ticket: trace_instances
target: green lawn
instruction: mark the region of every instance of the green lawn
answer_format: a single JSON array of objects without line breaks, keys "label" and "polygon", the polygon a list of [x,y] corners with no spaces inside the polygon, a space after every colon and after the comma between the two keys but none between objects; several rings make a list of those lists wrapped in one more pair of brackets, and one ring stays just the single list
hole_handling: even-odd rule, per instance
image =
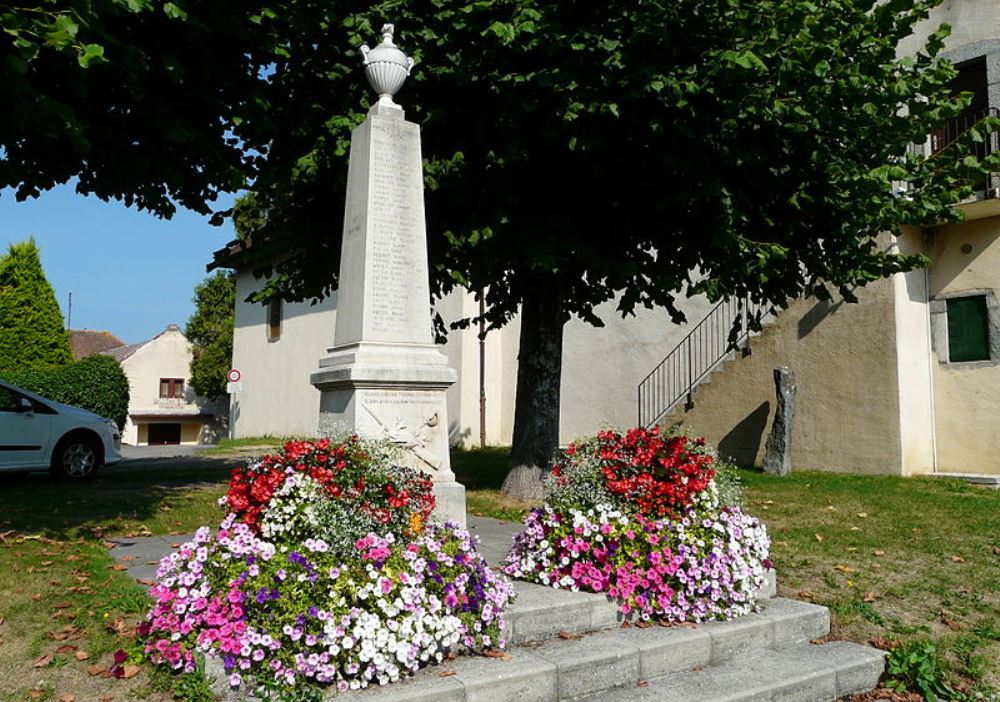
[{"label": "green lawn", "polygon": [[[781,595],[814,601],[832,609],[835,637],[859,641],[887,640],[935,642],[952,681],[970,687],[1000,689],[1000,494],[947,481],[798,472],[784,479],[741,470],[748,510],[764,519],[770,528]],[[106,668],[111,651],[129,641],[129,629],[145,610],[144,594],[116,565],[105,542],[108,537],[149,534],[178,536],[202,524],[216,524],[221,513],[216,503],[244,446],[227,447],[234,455],[152,460],[104,470],[97,481],[83,485],[58,484],[41,474],[18,480],[0,479],[0,700],[56,699],[73,693],[80,702],[111,694],[116,699],[170,699],[153,691],[145,672],[130,680],[103,679],[87,671],[97,661]],[[466,487],[470,512],[516,520],[532,505],[504,497],[499,491],[509,456],[504,448],[453,452],[453,468]],[[76,660],[78,650],[88,654],[86,660]]]}]

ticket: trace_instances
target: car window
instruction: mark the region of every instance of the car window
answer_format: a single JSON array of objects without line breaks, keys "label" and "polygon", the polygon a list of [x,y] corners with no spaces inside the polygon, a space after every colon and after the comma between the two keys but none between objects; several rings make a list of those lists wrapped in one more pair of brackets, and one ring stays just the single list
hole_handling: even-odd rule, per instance
[{"label": "car window", "polygon": [[5,412],[15,412],[18,410],[18,406],[20,399],[20,395],[5,387],[0,386],[0,411]]}]

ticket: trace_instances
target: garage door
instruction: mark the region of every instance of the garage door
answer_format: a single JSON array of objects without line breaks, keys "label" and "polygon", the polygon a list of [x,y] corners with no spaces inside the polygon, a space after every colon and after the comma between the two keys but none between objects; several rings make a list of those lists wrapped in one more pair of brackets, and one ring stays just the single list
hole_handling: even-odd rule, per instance
[{"label": "garage door", "polygon": [[148,445],[159,445],[180,444],[181,438],[181,423],[165,423],[161,424],[148,424]]}]

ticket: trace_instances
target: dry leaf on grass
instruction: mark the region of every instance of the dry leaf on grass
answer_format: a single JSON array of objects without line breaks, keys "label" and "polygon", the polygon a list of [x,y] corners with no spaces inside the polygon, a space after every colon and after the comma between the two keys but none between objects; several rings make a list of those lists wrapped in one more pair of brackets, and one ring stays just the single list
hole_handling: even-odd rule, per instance
[{"label": "dry leaf on grass", "polygon": [[456,675],[456,671],[452,670],[440,672],[439,677],[450,677]]},{"label": "dry leaf on grass", "polygon": [[155,586],[155,581],[150,579],[137,579],[137,582],[142,585],[150,586],[151,588],[154,584]]},{"label": "dry leaf on grass", "polygon": [[41,600],[43,598],[42,597],[41,593],[34,593],[30,596],[33,601],[37,602]]},{"label": "dry leaf on grass", "polygon": [[877,557],[880,557],[885,555],[887,553],[883,550],[877,549],[873,551],[873,555]]},{"label": "dry leaf on grass", "polygon": [[64,601],[53,604],[53,609],[66,609],[72,606],[72,602]]},{"label": "dry leaf on grass", "polygon": [[82,650],[78,650],[75,654],[76,660],[80,661],[84,661],[90,659],[90,654]]},{"label": "dry leaf on grass", "polygon": [[848,574],[857,572],[857,570],[847,565],[842,564],[838,564],[834,566],[835,571],[836,570],[843,573],[848,573]]},{"label": "dry leaf on grass", "polygon": [[44,690],[35,688],[30,690],[29,691],[29,696],[33,699],[40,699],[44,697],[48,693]]},{"label": "dry leaf on grass", "polygon": [[817,542],[822,543],[824,539],[824,537],[818,533],[814,535]]},{"label": "dry leaf on grass", "polygon": [[2,626],[5,622],[5,618],[1,616],[0,617],[0,626]]},{"label": "dry leaf on grass", "polygon": [[808,600],[815,600],[815,594],[808,590],[801,590],[798,594],[800,598]]},{"label": "dry leaf on grass", "polygon": [[126,565],[120,564],[115,564],[111,566],[110,567],[110,568],[116,571],[125,571],[128,569]]},{"label": "dry leaf on grass", "polygon": [[64,644],[56,649],[56,653],[67,654],[72,653],[76,651],[77,647],[73,645],[69,644]]},{"label": "dry leaf on grass", "polygon": [[957,555],[953,555],[952,557],[951,555],[951,561],[955,563],[964,563],[965,561],[966,560],[962,557]]},{"label": "dry leaf on grass", "polygon": [[857,512],[857,517],[861,518],[863,519],[868,517],[868,514],[865,512],[859,512],[858,514]]},{"label": "dry leaf on grass", "polygon": [[53,653],[46,653],[41,656],[34,661],[32,665],[36,668],[40,668],[45,667],[50,664],[53,658]]},{"label": "dry leaf on grass", "polygon": [[870,603],[875,601],[876,597],[875,592],[869,591],[864,594],[863,598],[863,602]]},{"label": "dry leaf on grass", "polygon": [[98,676],[107,671],[105,667],[99,664],[93,664],[87,667],[88,674],[92,676]]},{"label": "dry leaf on grass", "polygon": [[104,695],[106,696],[101,696],[98,700],[98,702],[113,702],[114,698],[113,696],[109,695]]},{"label": "dry leaf on grass", "polygon": [[76,702],[76,696],[70,692],[59,697],[59,702]]},{"label": "dry leaf on grass", "polygon": [[949,618],[948,613],[942,610],[940,613],[940,619],[943,624],[953,631],[959,631],[962,627],[958,624]]},{"label": "dry leaf on grass", "polygon": [[137,665],[131,664],[127,664],[123,666],[123,678],[129,679],[135,676],[140,672],[140,667]]},{"label": "dry leaf on grass", "polygon": [[70,562],[74,562],[79,561],[81,560],[80,556],[74,554],[70,554],[65,557],[65,560]]},{"label": "dry leaf on grass", "polygon": [[557,634],[559,638],[565,640],[577,640],[583,637],[579,634],[565,631],[561,631]]}]

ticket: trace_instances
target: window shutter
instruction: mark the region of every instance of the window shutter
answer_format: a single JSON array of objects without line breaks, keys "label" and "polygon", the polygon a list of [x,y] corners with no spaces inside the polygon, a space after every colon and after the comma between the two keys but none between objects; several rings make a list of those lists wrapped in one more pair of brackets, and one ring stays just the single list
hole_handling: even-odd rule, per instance
[{"label": "window shutter", "polygon": [[947,300],[948,337],[949,343],[949,361],[954,362],[990,360],[988,314],[985,296],[960,297]]}]

